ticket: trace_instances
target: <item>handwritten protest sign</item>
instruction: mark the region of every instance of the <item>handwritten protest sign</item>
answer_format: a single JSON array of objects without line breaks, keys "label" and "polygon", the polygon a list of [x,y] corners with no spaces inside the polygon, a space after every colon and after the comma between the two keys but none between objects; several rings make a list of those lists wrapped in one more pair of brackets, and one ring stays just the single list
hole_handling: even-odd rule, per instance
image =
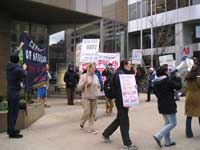
[{"label": "handwritten protest sign", "polygon": [[123,106],[125,107],[129,107],[133,106],[137,104],[139,104],[138,92],[136,87],[136,83],[135,76],[133,75],[121,74],[123,75],[119,75],[121,87],[123,102]]},{"label": "handwritten protest sign", "polygon": [[97,54],[99,50],[99,44],[100,40],[98,39],[83,39],[81,49],[80,62],[83,63],[96,62],[97,58],[96,59],[97,55]]}]

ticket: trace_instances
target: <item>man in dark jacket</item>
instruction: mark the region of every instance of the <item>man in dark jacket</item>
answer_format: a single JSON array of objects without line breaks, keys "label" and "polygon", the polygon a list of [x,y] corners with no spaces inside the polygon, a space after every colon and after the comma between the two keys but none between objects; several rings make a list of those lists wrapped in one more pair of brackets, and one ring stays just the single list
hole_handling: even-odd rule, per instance
[{"label": "man in dark jacket", "polygon": [[68,69],[65,73],[64,77],[64,81],[66,84],[66,88],[68,103],[68,105],[74,105],[74,98],[76,83],[77,83],[75,74],[74,70],[74,66],[70,64],[68,65]]},{"label": "man in dark jacket", "polygon": [[26,71],[25,71],[27,67],[25,63],[23,66],[23,69],[22,67],[18,65],[19,59],[18,54],[12,54],[10,57],[10,63],[8,63],[6,68],[7,78],[7,91],[8,109],[8,116],[7,114],[8,127],[7,132],[9,136],[9,138],[22,138],[23,136],[24,135],[20,134],[20,131],[15,129],[16,122],[18,115],[19,110],[20,92],[21,87],[20,84],[22,80],[26,77],[27,73]]},{"label": "man in dark jacket", "polygon": [[129,109],[124,107],[123,104],[121,87],[120,82],[119,75],[122,74],[130,74],[131,72],[131,61],[125,60],[123,60],[120,65],[120,67],[114,76],[113,87],[115,92],[114,93],[116,101],[115,99],[115,101],[117,109],[117,117],[104,131],[102,135],[106,143],[110,143],[111,141],[109,137],[114,133],[119,126],[120,126],[121,135],[122,137],[123,143],[128,150],[136,150],[137,148],[137,146],[133,145],[129,135],[129,120],[128,111]]},{"label": "man in dark jacket", "polygon": [[176,144],[175,142],[171,140],[170,136],[170,132],[176,125],[176,117],[177,107],[176,102],[174,96],[174,90],[178,90],[181,89],[181,78],[179,77],[173,76],[171,75],[170,77],[170,74],[168,70],[168,66],[166,65],[164,65],[160,67],[160,68],[157,72],[157,76],[159,77],[155,80],[154,85],[154,90],[156,97],[157,95],[158,103],[158,110],[160,114],[162,114],[163,117],[165,122],[165,126],[158,132],[153,136],[153,137],[161,148],[161,140],[164,136],[165,138],[165,146],[172,146]]},{"label": "man in dark jacket", "polygon": [[110,97],[110,94],[113,92],[110,92],[110,87],[113,75],[114,75],[114,68],[113,68],[111,63],[109,63],[106,68],[102,73],[103,74],[101,75],[106,77],[106,79],[104,83],[104,91],[106,99],[106,113],[110,115],[111,114],[112,114],[114,103],[114,99]]}]

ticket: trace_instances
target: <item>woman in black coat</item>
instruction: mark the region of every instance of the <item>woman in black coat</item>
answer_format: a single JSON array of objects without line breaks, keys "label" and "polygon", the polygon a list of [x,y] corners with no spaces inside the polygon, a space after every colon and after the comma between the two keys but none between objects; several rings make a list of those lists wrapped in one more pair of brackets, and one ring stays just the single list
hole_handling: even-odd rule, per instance
[{"label": "woman in black coat", "polygon": [[181,89],[181,78],[174,76],[176,75],[171,75],[170,77],[170,74],[168,70],[168,66],[163,64],[157,72],[157,74],[158,78],[154,81],[154,92],[157,97],[158,101],[158,110],[160,114],[162,114],[163,117],[165,122],[165,126],[158,132],[153,136],[153,137],[161,148],[161,140],[164,136],[165,140],[165,146],[172,146],[176,144],[176,143],[171,140],[170,136],[170,132],[176,125],[176,117],[177,107],[176,102],[174,98],[174,90],[178,90]]}]

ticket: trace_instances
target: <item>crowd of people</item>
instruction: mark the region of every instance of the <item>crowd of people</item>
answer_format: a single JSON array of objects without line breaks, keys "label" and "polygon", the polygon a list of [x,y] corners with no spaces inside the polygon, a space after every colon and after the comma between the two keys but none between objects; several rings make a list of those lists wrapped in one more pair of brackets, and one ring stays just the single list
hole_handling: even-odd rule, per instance
[{"label": "crowd of people", "polygon": [[[109,126],[103,131],[102,136],[106,144],[113,142],[110,138],[119,126],[123,143],[126,148],[130,150],[134,150],[138,149],[136,145],[133,144],[129,135],[129,115],[128,117],[129,108],[123,106],[123,101],[119,75],[122,74],[135,74],[137,77],[137,71],[133,71],[131,61],[127,60],[122,60],[120,66],[117,70],[113,70],[112,64],[108,64],[102,74],[97,70],[94,63],[89,63],[86,70],[80,75],[75,72],[73,65],[69,65],[64,77],[64,81],[66,84],[66,88],[68,105],[74,105],[74,100],[75,90],[81,91],[82,95],[82,103],[84,111],[80,121],[80,128],[83,129],[88,120],[89,126],[88,132],[95,134],[99,133],[95,126],[95,122],[97,109],[97,100],[100,92],[104,91],[106,99],[106,114],[112,114],[114,105],[115,103],[117,110],[117,116]],[[158,132],[153,135],[153,137],[157,144],[161,147],[163,137],[165,141],[165,146],[171,146],[176,145],[176,142],[171,138],[170,133],[177,123],[176,118],[177,109],[175,92],[183,87],[182,84],[181,77],[176,74],[169,71],[167,63],[159,67],[156,71],[152,68],[150,68],[148,77],[149,81],[147,95],[147,102],[150,102],[150,94],[153,93],[157,96],[158,111],[162,116],[165,124]],[[17,54],[10,56],[10,62],[7,66],[7,80],[8,110],[8,130],[7,132],[10,138],[19,138],[23,137],[19,130],[15,129],[16,120],[18,115],[19,107],[19,101],[20,83],[27,75],[26,69],[28,67],[24,64],[22,68],[19,64],[18,66],[19,59]],[[192,117],[198,117],[200,122],[200,98],[199,94],[200,88],[200,68],[198,63],[195,63],[192,68],[187,74],[185,78],[185,88],[186,100],[185,104],[186,124],[186,128],[185,133],[187,138],[192,138],[193,136],[191,121],[192,123]],[[44,91],[38,91],[38,98],[42,95],[46,98],[46,89],[44,85]],[[103,76],[106,79],[103,81]],[[137,84],[139,84],[136,78],[136,80]]]}]

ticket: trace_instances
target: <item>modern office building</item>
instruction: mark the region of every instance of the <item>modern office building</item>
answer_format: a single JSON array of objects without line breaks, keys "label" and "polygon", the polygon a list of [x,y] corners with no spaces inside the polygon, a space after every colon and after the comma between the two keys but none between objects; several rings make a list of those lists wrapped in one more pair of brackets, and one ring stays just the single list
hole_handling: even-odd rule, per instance
[{"label": "modern office building", "polygon": [[[133,49],[143,49],[143,55],[144,61],[146,65],[151,65],[153,61],[154,67],[159,65],[158,56],[168,54],[173,54],[174,58],[176,58],[177,63],[181,62],[180,61],[181,54],[185,52],[197,57],[200,58],[200,0],[128,0],[129,16],[128,26],[129,40],[129,56]],[[154,56],[152,60],[152,55]]]},{"label": "modern office building", "polygon": [[20,36],[23,31],[29,31],[31,37],[35,42],[47,47],[48,51],[48,62],[50,65],[50,71],[54,72],[55,80],[63,78],[58,76],[63,67],[66,69],[67,64],[71,63],[75,65],[76,55],[76,49],[83,38],[96,38],[100,39],[100,52],[120,52],[122,58],[127,56],[127,31],[128,15],[127,0],[1,0],[0,3],[0,95],[6,91],[5,71],[5,67],[9,59],[9,54],[18,47],[20,40]]}]

